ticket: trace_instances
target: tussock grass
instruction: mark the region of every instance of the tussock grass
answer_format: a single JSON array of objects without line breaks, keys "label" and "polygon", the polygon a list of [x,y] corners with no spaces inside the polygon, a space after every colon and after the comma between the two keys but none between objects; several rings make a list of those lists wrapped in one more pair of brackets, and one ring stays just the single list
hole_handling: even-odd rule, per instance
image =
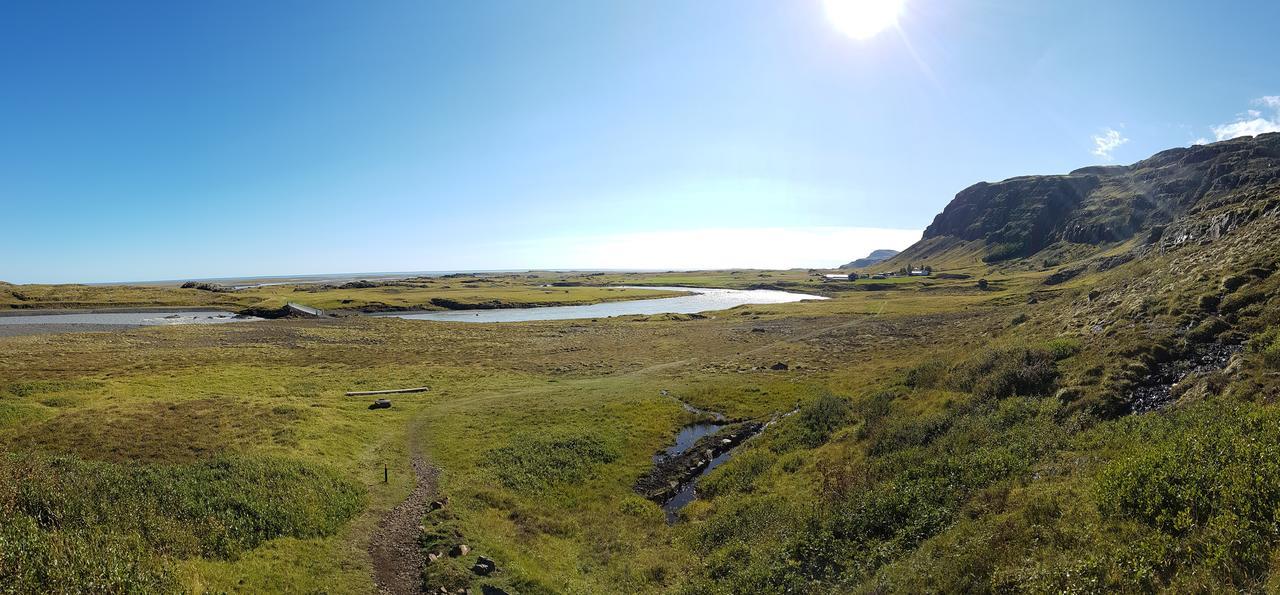
[{"label": "tussock grass", "polygon": [[332,535],[363,506],[363,491],[332,471],[292,461],[269,458],[226,458],[185,465],[146,465],[93,462],[67,457],[9,454],[0,459],[0,526],[6,527],[2,538],[10,547],[0,548],[0,584],[16,584],[18,592],[45,590],[135,592],[172,589],[175,583],[171,567],[173,559],[196,557],[231,559],[267,540],[285,536],[305,538]]}]

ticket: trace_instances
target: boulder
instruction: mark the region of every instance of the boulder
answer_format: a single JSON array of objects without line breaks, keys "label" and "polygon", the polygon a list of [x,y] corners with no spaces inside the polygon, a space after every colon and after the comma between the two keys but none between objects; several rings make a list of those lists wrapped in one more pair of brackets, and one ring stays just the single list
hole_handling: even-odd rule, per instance
[{"label": "boulder", "polygon": [[462,557],[467,555],[471,550],[469,546],[465,544],[459,544],[454,546],[450,552],[450,556],[455,557]]},{"label": "boulder", "polygon": [[769,367],[770,369],[776,371],[784,371],[789,369],[789,367],[786,363],[778,362]]},{"label": "boulder", "polygon": [[368,409],[372,410],[379,409],[383,409],[390,408],[392,405],[391,401],[387,399],[376,399],[373,403],[369,405]]},{"label": "boulder", "polygon": [[479,556],[477,562],[473,565],[472,570],[475,574],[482,576],[488,576],[497,570],[496,564],[493,560],[483,556]]}]

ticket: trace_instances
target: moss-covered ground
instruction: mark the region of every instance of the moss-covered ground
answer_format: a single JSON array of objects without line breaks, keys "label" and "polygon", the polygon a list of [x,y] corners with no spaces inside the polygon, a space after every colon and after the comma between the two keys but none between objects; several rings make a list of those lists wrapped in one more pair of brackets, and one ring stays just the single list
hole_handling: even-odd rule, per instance
[{"label": "moss-covered ground", "polygon": [[[427,565],[423,586],[488,586],[529,593],[1208,590],[1269,588],[1280,535],[1274,451],[1278,305],[1269,270],[1221,284],[1251,263],[1224,261],[1196,269],[1207,279],[1162,276],[1167,292],[1135,291],[1133,281],[1181,266],[1174,255],[1046,287],[1052,267],[956,269],[955,275],[873,287],[823,282],[807,270],[593,275],[582,283],[808,288],[834,298],[828,301],[741,307],[700,318],[666,316],[482,325],[358,317],[0,338],[0,543],[0,582],[17,590],[273,592],[374,592],[368,544],[380,517],[411,491],[410,432],[439,472],[438,490],[451,504],[423,519],[422,547],[431,552],[465,541],[473,552]],[[703,480],[699,498],[669,527],[659,507],[631,490],[689,415],[672,397],[737,418],[768,418],[800,407]],[[1175,390],[1176,401],[1152,414],[1130,415],[1124,397],[1161,363],[1178,359],[1195,341],[1245,344],[1228,369],[1206,371]],[[342,392],[425,385],[431,392],[391,396],[393,408],[378,411]],[[542,291],[544,278],[473,291],[479,300]],[[468,570],[479,554],[495,560],[499,571],[483,579]],[[1222,319],[1197,335],[1184,331],[1210,318]]]}]

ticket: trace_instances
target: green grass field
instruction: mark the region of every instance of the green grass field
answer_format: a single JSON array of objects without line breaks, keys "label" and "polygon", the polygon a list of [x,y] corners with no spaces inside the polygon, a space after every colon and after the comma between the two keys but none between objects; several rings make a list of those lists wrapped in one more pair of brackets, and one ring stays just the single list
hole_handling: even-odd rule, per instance
[{"label": "green grass field", "polygon": [[[1131,306],[1152,312],[1146,327],[1114,320],[1097,332],[1093,316],[1120,309],[1088,294],[1122,287],[1132,271],[1050,287],[1040,284],[1048,271],[981,269],[966,279],[908,280],[888,290],[838,289],[803,271],[594,275],[583,282],[737,287],[791,283],[830,295],[827,301],[736,308],[703,318],[667,317],[480,325],[354,317],[0,338],[0,519],[0,581],[20,592],[51,585],[56,590],[231,592],[375,592],[369,546],[381,518],[412,490],[411,442],[439,472],[436,495],[451,499],[448,508],[424,516],[419,546],[432,554],[466,542],[473,552],[426,565],[423,587],[492,587],[523,593],[1007,591],[1267,589],[1278,537],[1270,442],[1252,440],[1274,425],[1274,336],[1262,332],[1279,321],[1264,302],[1249,302],[1232,332],[1260,334],[1238,358],[1236,376],[1211,375],[1183,389],[1187,405],[1162,415],[1124,416],[1113,411],[1119,389],[1172,348],[1180,310],[1200,303],[1195,284]],[[767,418],[799,408],[703,481],[699,498],[669,527],[658,506],[631,490],[689,415],[664,393],[735,418]],[[465,288],[478,300],[536,301],[543,279]],[[344,398],[343,391],[425,386],[431,392],[391,396],[392,409],[368,410],[369,398]],[[1223,303],[1272,290],[1273,281],[1246,279]],[[391,304],[375,287],[325,297]],[[498,572],[482,578],[468,570],[480,554],[496,560]],[[565,287],[575,299],[606,299],[607,288]],[[47,298],[92,301],[71,289],[51,288]],[[119,300],[181,300],[171,290]],[[182,293],[217,301],[229,294]]]}]

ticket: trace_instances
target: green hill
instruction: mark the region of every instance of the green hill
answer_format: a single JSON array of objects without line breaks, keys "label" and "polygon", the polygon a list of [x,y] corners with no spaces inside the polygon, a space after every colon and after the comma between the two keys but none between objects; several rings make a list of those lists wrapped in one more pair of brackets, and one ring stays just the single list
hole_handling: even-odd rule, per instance
[{"label": "green hill", "polygon": [[1065,175],[1025,176],[994,183],[981,182],[961,191],[925,231],[922,240],[893,259],[889,264],[946,260],[965,262],[975,258],[994,265],[1029,259],[1052,264],[1085,259],[1105,252],[1127,242],[1134,242],[1133,255],[1215,240],[1280,207],[1280,134],[1273,134],[1168,150],[1129,166],[1087,167]]}]

